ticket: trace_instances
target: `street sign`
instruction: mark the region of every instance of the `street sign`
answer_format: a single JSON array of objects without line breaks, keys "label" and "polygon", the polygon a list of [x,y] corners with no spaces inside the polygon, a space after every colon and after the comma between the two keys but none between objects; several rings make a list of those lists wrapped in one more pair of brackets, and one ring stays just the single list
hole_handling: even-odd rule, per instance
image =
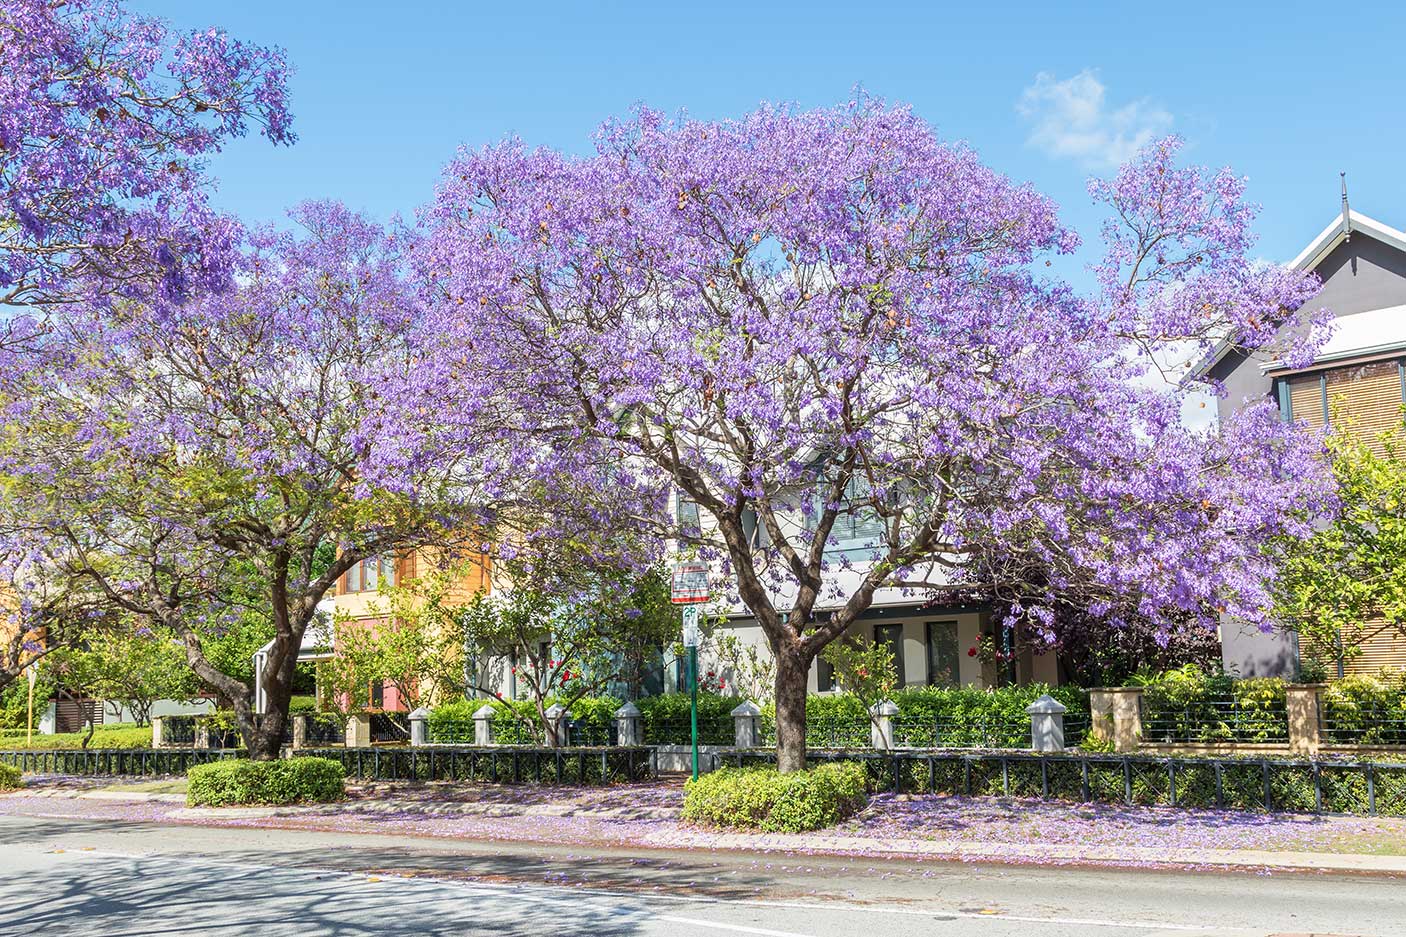
[{"label": "street sign", "polygon": [[702,563],[691,562],[676,564],[671,583],[671,601],[675,604],[705,603],[709,600],[708,567]]},{"label": "street sign", "polygon": [[699,630],[700,608],[695,604],[685,606],[682,610],[683,620],[683,643],[685,647],[694,648],[699,645]]}]

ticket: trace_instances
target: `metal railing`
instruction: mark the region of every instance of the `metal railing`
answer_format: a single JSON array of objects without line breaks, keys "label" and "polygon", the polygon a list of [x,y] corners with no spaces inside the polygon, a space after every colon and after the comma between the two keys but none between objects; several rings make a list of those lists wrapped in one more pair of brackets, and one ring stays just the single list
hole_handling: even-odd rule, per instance
[{"label": "metal railing", "polygon": [[329,758],[343,765],[349,778],[382,781],[474,781],[494,783],[603,784],[643,780],[654,775],[654,751],[649,747],[537,748],[438,746],[422,748],[336,748],[303,750],[299,755]]},{"label": "metal railing", "polygon": [[370,714],[370,738],[373,744],[406,743],[410,742],[410,727],[408,713],[396,712],[376,712]]},{"label": "metal railing", "polygon": [[191,766],[242,756],[236,750],[181,749],[55,749],[42,750],[0,751],[0,762],[15,766],[25,773],[81,776],[104,775],[131,776],[157,776],[185,774]]},{"label": "metal railing", "polygon": [[1320,727],[1324,742],[1331,745],[1380,745],[1385,746],[1406,745],[1406,700],[1393,705],[1380,702],[1359,703],[1355,701],[1324,699],[1320,711]]},{"label": "metal railing", "polygon": [[[1406,764],[1357,761],[1296,761],[1265,759],[1201,759],[1127,755],[1005,753],[841,752],[810,751],[808,762],[855,761],[865,765],[872,788],[900,792],[977,796],[1009,796],[1096,803],[1282,812],[1406,816]],[[775,753],[754,750],[729,753],[721,758],[724,764],[738,766],[774,763]]]},{"label": "metal railing", "polygon": [[[648,745],[691,745],[691,720],[686,718],[669,720],[644,720],[642,724],[643,742]],[[698,724],[699,742],[704,745],[727,746],[733,745],[736,739],[736,721],[729,715],[721,716],[700,714]]]},{"label": "metal railing", "polygon": [[1236,742],[1245,743],[1283,743],[1288,741],[1288,718],[1284,701],[1250,702],[1229,695],[1202,699],[1178,706],[1165,703],[1150,695],[1141,697],[1141,724],[1144,739],[1149,742],[1192,743]]}]

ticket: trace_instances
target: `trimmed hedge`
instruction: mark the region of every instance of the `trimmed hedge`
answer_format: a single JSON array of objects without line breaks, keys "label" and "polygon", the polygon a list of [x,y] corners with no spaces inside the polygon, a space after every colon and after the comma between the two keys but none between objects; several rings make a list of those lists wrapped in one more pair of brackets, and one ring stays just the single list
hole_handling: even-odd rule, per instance
[{"label": "trimmed hedge", "polygon": [[0,763],[0,790],[13,790],[21,788],[23,785],[20,769],[12,765]]},{"label": "trimmed hedge", "polygon": [[190,806],[275,805],[331,802],[345,797],[345,770],[340,763],[327,758],[299,757],[270,761],[235,759],[194,766],[189,768],[187,802]]},{"label": "trimmed hedge", "polygon": [[1144,683],[1143,724],[1145,737],[1151,740],[1194,742],[1267,742],[1286,741],[1288,737],[1285,684],[1280,678],[1259,678],[1237,679],[1221,673],[1208,673],[1192,665],[1160,674]]},{"label": "trimmed hedge", "polygon": [[[636,706],[641,710],[641,724],[644,744],[689,744],[691,740],[691,724],[690,697],[688,693],[670,693],[636,700]],[[735,724],[731,712],[743,701],[740,697],[699,691],[698,696],[698,715],[699,735],[701,743],[731,745],[735,739]]]},{"label": "trimmed hedge", "polygon": [[[427,734],[430,742],[469,744],[474,742],[474,713],[487,702],[495,711],[492,723],[494,744],[536,746],[543,745],[543,734],[535,703],[530,700],[475,699],[450,702],[433,707],[427,721]],[[578,721],[579,744],[606,744],[615,712],[623,703],[609,696],[584,698],[576,701],[568,711],[571,719]],[[548,700],[547,707],[555,702]]]},{"label": "trimmed hedge", "polygon": [[867,801],[866,779],[863,767],[853,763],[834,763],[782,775],[773,768],[725,768],[686,782],[683,820],[719,827],[753,829],[765,832],[801,832],[833,826],[863,808]]},{"label": "trimmed hedge", "polygon": [[[127,749],[150,748],[152,741],[152,728],[120,724],[97,727],[87,748],[92,749]],[[32,741],[27,744],[27,733],[22,730],[12,734],[7,733],[0,740],[0,748],[20,750],[81,749],[87,734],[86,730],[82,732],[51,734],[34,733]]]}]

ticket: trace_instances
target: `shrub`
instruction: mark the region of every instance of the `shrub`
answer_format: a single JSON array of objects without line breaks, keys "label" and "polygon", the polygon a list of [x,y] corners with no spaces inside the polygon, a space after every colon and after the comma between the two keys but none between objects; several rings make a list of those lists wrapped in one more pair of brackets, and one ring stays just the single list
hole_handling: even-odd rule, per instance
[{"label": "shrub", "polygon": [[20,769],[11,765],[0,763],[0,790],[14,790],[23,786]]},{"label": "shrub", "polygon": [[[152,728],[130,725],[98,726],[87,746],[91,749],[144,749],[152,747]],[[0,738],[0,748],[38,750],[67,749],[79,749],[87,735],[87,730],[80,732],[43,735],[36,732],[31,741],[27,741],[27,733],[22,731]]]},{"label": "shrub", "polygon": [[[637,700],[636,705],[641,711],[643,741],[647,744],[689,744],[691,740],[691,715],[689,693],[671,693]],[[740,697],[699,691],[698,696],[698,718],[700,742],[707,744],[731,744],[735,739],[734,721],[731,713],[742,701]]]},{"label": "shrub", "polygon": [[863,766],[852,763],[831,763],[802,771],[780,774],[773,768],[722,769],[687,782],[682,816],[685,820],[720,827],[754,829],[766,832],[800,832],[832,826],[852,815],[865,805],[867,797]]},{"label": "shrub", "polygon": [[223,806],[239,804],[279,805],[297,803],[318,803],[339,800],[345,795],[345,770],[341,764],[330,759],[311,757],[299,757],[272,761],[226,760],[192,767],[188,773],[187,803],[192,806]]}]

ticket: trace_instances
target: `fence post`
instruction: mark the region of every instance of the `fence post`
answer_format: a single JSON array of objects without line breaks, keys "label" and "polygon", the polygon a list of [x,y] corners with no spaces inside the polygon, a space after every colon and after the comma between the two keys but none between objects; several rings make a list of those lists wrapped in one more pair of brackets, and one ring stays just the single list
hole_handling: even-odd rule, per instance
[{"label": "fence post", "polygon": [[1285,686],[1289,746],[1291,753],[1313,755],[1317,754],[1321,746],[1321,694],[1324,684],[1294,684]]},{"label": "fence post", "polygon": [[155,715],[152,719],[152,749],[161,749],[163,746],[163,729],[164,717]]},{"label": "fence post", "polygon": [[209,726],[208,722],[203,719],[197,719],[194,730],[194,736],[193,747],[197,749],[203,749],[207,750],[211,748]]},{"label": "fence post", "polygon": [[630,747],[642,744],[641,722],[642,716],[640,709],[632,702],[627,702],[613,713],[617,723],[617,745]]},{"label": "fence post", "polygon": [[1027,706],[1027,712],[1031,718],[1031,728],[1032,750],[1042,752],[1063,752],[1065,748],[1063,721],[1067,707],[1046,693]]},{"label": "fence post", "polygon": [[874,749],[882,751],[891,751],[894,747],[893,718],[900,711],[894,702],[888,700],[884,700],[874,705],[870,710],[871,720],[871,744]]},{"label": "fence post", "polygon": [[1115,752],[1132,752],[1137,750],[1142,740],[1141,705],[1143,690],[1137,687],[1109,689],[1112,699],[1113,740]]},{"label": "fence post", "polygon": [[412,747],[421,747],[427,745],[427,722],[430,712],[427,708],[421,706],[409,714],[410,734],[410,743]]},{"label": "fence post", "polygon": [[545,711],[546,723],[546,743],[550,748],[563,747],[569,745],[569,728],[566,708],[557,702]]},{"label": "fence post", "polygon": [[305,714],[297,714],[292,717],[292,749],[297,750],[302,749],[307,747],[307,732],[309,717]]},{"label": "fence post", "polygon": [[473,715],[475,726],[475,744],[482,746],[492,745],[492,723],[495,713],[495,708],[490,704],[485,703]]},{"label": "fence post", "polygon": [[758,721],[761,711],[759,707],[750,701],[744,701],[736,707],[730,713],[734,720],[735,737],[734,741],[737,748],[753,748],[758,746]]},{"label": "fence post", "polygon": [[[348,715],[345,731],[345,746],[349,748],[363,748],[371,746],[370,715],[363,713]],[[379,773],[379,762],[375,770]]]}]

